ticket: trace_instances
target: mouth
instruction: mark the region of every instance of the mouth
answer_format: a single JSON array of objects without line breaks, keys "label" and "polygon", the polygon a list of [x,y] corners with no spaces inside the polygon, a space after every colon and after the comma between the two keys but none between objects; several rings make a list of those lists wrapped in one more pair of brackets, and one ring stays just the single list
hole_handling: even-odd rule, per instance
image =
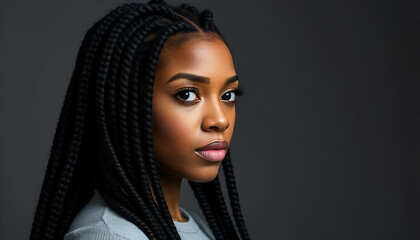
[{"label": "mouth", "polygon": [[207,145],[197,149],[194,152],[198,155],[206,160],[213,162],[219,162],[223,160],[226,154],[227,149],[229,144],[225,141],[214,141]]}]

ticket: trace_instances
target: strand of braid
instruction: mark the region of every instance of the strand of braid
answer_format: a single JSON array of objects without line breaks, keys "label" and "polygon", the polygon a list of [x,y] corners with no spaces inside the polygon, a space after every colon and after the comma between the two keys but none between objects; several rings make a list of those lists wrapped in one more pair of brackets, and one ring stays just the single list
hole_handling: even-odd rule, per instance
[{"label": "strand of braid", "polygon": [[208,183],[199,183],[189,182],[199,203],[201,208],[205,214],[207,220],[213,232],[219,232],[215,235],[217,239],[238,239],[237,235],[230,216],[227,210],[227,207],[223,195],[221,191],[221,187],[217,176],[214,180]]},{"label": "strand of braid", "polygon": [[221,189],[220,182],[217,176],[214,180],[208,183],[204,183],[203,186],[204,190],[207,194],[210,203],[215,211],[220,223],[224,228],[225,239],[239,239],[234,227],[232,220],[228,212],[227,208]]},{"label": "strand of braid", "polygon": [[222,163],[223,165],[223,169],[226,181],[226,183],[229,195],[231,206],[235,220],[237,226],[241,235],[242,239],[246,240],[250,238],[241,210],[238,191],[237,192],[236,182],[233,171],[233,167],[230,155],[230,151],[228,151],[225,158]]},{"label": "strand of braid", "polygon": [[231,217],[225,212],[220,212],[219,207],[215,205],[217,204],[212,195],[218,194],[212,189],[208,187],[211,183],[196,183],[190,181],[190,186],[191,186],[208,223],[214,234],[216,239],[237,239],[236,233],[232,234],[232,230],[235,231],[234,229],[228,229],[230,225],[224,225],[223,219],[228,219]]},{"label": "strand of braid", "polygon": [[[129,86],[135,83],[129,82],[130,76],[131,73],[136,72],[136,68],[133,67],[133,58],[140,53],[138,49],[143,41],[145,36],[158,27],[159,24],[152,22],[158,18],[157,16],[150,16],[143,19],[135,21],[119,40],[112,56],[110,71],[108,73],[109,85],[106,89],[108,112],[108,125],[110,129],[110,136],[114,141],[116,151],[118,155],[122,155],[125,161],[122,161],[124,169],[127,169],[127,174],[131,182],[138,180],[138,174],[134,174],[133,169],[128,166],[138,161],[128,161],[133,158],[130,150],[131,144],[129,143],[128,134],[129,129],[128,124],[128,99],[132,93]],[[140,30],[144,30],[142,36],[137,36]],[[121,114],[115,114],[118,108]],[[134,44],[130,44],[134,41]]]},{"label": "strand of braid", "polygon": [[[125,23],[129,23],[135,18],[137,13],[144,14],[143,9],[147,11],[158,11],[162,9],[158,6],[145,6],[144,8],[140,8],[132,14],[129,14],[126,19],[121,19],[119,24],[117,24],[116,30],[112,33],[106,45],[105,45],[102,63],[99,71],[98,72],[103,75],[98,75],[98,88],[97,96],[101,96],[97,98],[98,118],[102,124],[101,123],[103,134],[102,138],[105,142],[105,145],[112,146],[104,121],[105,116],[103,107],[103,96],[106,74],[107,70],[109,66],[109,58],[108,56],[112,55],[112,51],[119,36],[118,35],[123,31],[120,29],[125,27]],[[127,178],[127,177],[112,147],[108,147],[107,150],[109,155],[111,155],[110,161],[112,161],[114,165],[115,171],[119,180],[123,185],[126,190],[134,203],[137,204],[137,209],[144,213],[146,213],[146,217],[151,217],[153,220],[153,216],[147,210],[144,204],[141,200],[140,196],[134,187]],[[152,222],[152,226],[158,228],[158,226],[163,225],[165,228],[165,221],[157,215],[160,225]],[[172,239],[173,237],[173,232],[167,231]],[[161,239],[165,239],[163,233],[160,237]]]},{"label": "strand of braid", "polygon": [[202,184],[190,181],[189,182],[189,183],[192,189],[201,209],[202,210],[207,221],[216,239],[224,239],[224,235],[225,235],[221,228],[221,224],[217,221],[215,214],[209,204],[209,202],[207,196],[204,192],[202,188]]}]

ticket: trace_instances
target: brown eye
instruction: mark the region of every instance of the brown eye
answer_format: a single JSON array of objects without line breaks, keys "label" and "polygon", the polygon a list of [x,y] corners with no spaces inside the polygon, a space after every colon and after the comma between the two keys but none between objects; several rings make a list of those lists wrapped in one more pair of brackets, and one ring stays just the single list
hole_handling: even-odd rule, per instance
[{"label": "brown eye", "polygon": [[200,100],[200,99],[198,96],[197,90],[193,88],[186,88],[179,90],[175,95],[176,97],[185,102],[194,102]]},{"label": "brown eye", "polygon": [[234,91],[230,91],[225,93],[221,96],[221,99],[224,101],[234,102],[236,98],[235,92]]}]

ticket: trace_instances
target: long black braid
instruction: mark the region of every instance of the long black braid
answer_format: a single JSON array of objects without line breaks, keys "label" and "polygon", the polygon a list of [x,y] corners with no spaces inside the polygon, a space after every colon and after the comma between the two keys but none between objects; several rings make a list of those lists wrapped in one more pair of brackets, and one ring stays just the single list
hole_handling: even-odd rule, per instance
[{"label": "long black braid", "polygon": [[[115,9],[89,29],[79,50],[75,68],[66,95],[58,123],[32,228],[31,239],[62,239],[76,215],[92,196],[95,188],[112,209],[140,228],[149,239],[180,239],[169,212],[160,184],[154,160],[152,122],[152,102],[154,75],[161,51],[167,39],[175,34],[204,33],[215,34],[222,39],[220,33],[213,23],[212,13],[207,10],[200,13],[196,8],[185,4],[175,8],[162,1],[153,0],[146,4],[132,3],[123,5]],[[223,162],[223,168],[236,229],[225,202],[218,177],[208,183],[190,183],[199,204],[216,239],[250,239],[242,215],[229,150]]]}]

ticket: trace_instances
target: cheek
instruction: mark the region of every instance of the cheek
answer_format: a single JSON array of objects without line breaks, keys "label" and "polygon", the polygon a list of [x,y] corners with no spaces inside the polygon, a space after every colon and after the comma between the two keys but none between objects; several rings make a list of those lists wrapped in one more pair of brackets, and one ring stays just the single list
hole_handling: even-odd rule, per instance
[{"label": "cheek", "polygon": [[197,130],[198,118],[197,114],[183,111],[180,106],[174,106],[174,104],[170,104],[165,106],[157,105],[153,110],[153,129],[155,154],[158,159],[165,159],[176,156],[175,155],[189,152],[193,146],[193,133]]},{"label": "cheek", "polygon": [[176,114],[164,113],[157,111],[154,117],[154,137],[160,141],[165,141],[165,140],[169,143],[175,143],[175,140],[182,140],[182,136],[184,136],[188,132],[187,125],[183,121],[178,118],[182,117]]}]

